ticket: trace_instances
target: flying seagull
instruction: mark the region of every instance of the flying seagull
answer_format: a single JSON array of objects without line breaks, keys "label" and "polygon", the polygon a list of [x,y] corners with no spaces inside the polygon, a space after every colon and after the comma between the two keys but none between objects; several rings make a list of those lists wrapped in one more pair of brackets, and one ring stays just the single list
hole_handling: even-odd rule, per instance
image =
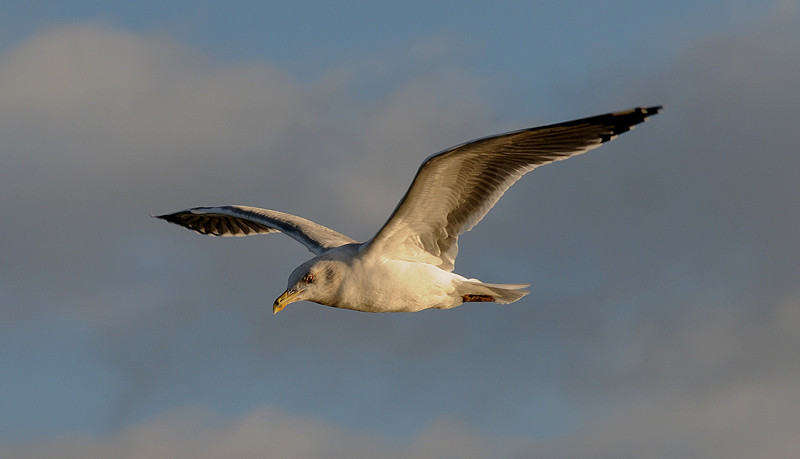
[{"label": "flying seagull", "polygon": [[289,276],[287,289],[273,303],[273,312],[277,313],[290,303],[303,300],[329,306],[367,312],[412,312],[430,308],[447,309],[469,302],[512,303],[526,295],[529,284],[492,284],[452,273],[458,250],[458,236],[473,227],[482,219],[509,187],[525,174],[540,166],[581,154],[613,139],[661,111],[661,106],[643,107],[555,124],[510,132],[474,140],[432,155],[423,162],[409,188],[383,227],[367,242],[358,242],[329,228],[297,216],[277,211],[245,206],[198,207],[157,217],[203,234],[218,236],[241,236],[282,232],[306,246],[316,256],[297,267]]}]

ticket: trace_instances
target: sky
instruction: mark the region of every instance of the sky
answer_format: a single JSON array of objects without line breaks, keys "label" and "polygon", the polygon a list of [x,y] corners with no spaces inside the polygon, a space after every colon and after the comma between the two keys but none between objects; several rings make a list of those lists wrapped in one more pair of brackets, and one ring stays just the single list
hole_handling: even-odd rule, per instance
[{"label": "sky", "polygon": [[[800,114],[800,3],[795,0],[705,2],[388,2],[0,2],[0,457],[124,458],[581,457],[792,457],[800,447],[800,191],[797,131]],[[296,302],[274,317],[270,309],[294,268],[312,255],[285,235],[211,239],[149,217],[195,206],[245,204],[298,214],[363,241],[385,221],[425,156],[476,137],[638,106],[665,104],[664,113],[587,155],[538,169],[513,186],[479,225],[461,237],[456,272],[488,282],[532,284],[530,295],[512,305],[468,304],[452,310],[373,315]]]}]

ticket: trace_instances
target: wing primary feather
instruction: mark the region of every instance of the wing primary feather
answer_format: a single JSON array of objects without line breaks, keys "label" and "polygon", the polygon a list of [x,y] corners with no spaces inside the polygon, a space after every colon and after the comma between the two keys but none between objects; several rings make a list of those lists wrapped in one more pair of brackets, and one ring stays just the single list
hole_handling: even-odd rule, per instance
[{"label": "wing primary feather", "polygon": [[[420,167],[410,187],[382,228],[365,246],[367,250],[372,248],[399,258],[429,260],[431,255],[438,259],[438,267],[452,271],[457,253],[457,236],[470,229],[481,220],[508,188],[525,174],[540,166],[581,154],[613,139],[661,111],[662,106],[642,107],[549,125],[519,130],[478,139],[450,148],[427,158]],[[421,230],[426,234],[417,234]]]},{"label": "wing primary feather", "polygon": [[245,236],[253,234],[267,234],[277,232],[283,232],[303,244],[313,253],[320,254],[334,247],[357,242],[331,229],[300,217],[286,213],[246,206],[221,206],[219,207],[198,207],[170,214],[160,215],[156,217],[205,235],[222,236]]}]

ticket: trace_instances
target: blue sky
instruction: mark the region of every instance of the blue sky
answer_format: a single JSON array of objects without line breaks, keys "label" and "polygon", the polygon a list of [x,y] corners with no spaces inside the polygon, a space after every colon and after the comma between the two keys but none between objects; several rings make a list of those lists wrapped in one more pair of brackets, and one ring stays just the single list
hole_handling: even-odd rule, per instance
[{"label": "blue sky", "polygon": [[[800,114],[798,2],[785,0],[752,5],[748,2],[397,3],[139,2],[37,2],[0,4],[0,283],[0,457],[22,457],[247,457],[255,452],[278,457],[783,457],[798,449],[800,378],[796,355],[800,333],[798,165],[794,135]],[[225,240],[198,236],[148,217],[197,205],[248,204],[300,214],[364,241],[383,223],[425,157],[450,145],[502,131],[655,103],[668,109],[633,132],[585,156],[537,170],[514,186],[479,226],[462,237],[456,272],[490,282],[531,282],[532,294],[511,306],[467,305],[453,310],[389,315],[358,314],[301,302],[272,317],[270,307],[292,269],[310,256],[305,249],[282,235]]]}]

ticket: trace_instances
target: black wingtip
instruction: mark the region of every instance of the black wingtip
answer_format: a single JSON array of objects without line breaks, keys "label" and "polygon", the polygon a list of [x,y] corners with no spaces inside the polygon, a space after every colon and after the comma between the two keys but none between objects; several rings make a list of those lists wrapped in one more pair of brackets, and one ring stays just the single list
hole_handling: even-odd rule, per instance
[{"label": "black wingtip", "polygon": [[638,124],[644,121],[649,117],[659,114],[663,110],[664,106],[659,104],[658,106],[640,107],[633,108],[629,110],[613,113],[610,115],[617,117],[629,119],[632,125]]},{"label": "black wingtip", "polygon": [[594,117],[594,119],[601,119],[606,117],[610,117],[610,123],[613,129],[607,134],[601,136],[601,142],[605,143],[615,138],[621,134],[629,131],[639,124],[644,122],[651,116],[659,114],[664,109],[662,104],[657,106],[643,107],[638,107],[627,110]]},{"label": "black wingtip", "polygon": [[181,225],[179,217],[180,212],[176,213],[159,215],[152,215],[152,213],[150,217],[164,220],[168,222]]},{"label": "black wingtip", "polygon": [[657,105],[659,106],[643,107],[639,107],[639,109],[642,113],[645,118],[656,115],[660,113],[664,110],[664,106],[662,105]]}]

